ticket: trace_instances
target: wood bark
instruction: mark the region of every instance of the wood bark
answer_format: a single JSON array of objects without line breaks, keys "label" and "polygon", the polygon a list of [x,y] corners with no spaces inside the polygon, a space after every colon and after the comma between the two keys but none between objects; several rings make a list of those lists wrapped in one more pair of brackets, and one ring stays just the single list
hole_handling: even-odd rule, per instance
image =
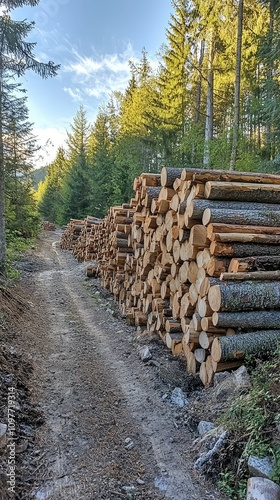
[{"label": "wood bark", "polygon": [[[244,210],[244,204],[243,202],[223,200],[213,200],[195,199],[190,201],[186,209],[189,217],[196,219],[201,219],[203,215],[204,210],[208,208],[212,210],[213,209],[218,209],[230,211],[234,210],[238,210],[240,211]],[[246,202],[246,210],[257,210],[268,211],[266,210],[275,211],[280,211],[280,205],[278,204],[261,203],[253,202]]]},{"label": "wood bark", "polygon": [[280,270],[280,255],[273,256],[269,255],[265,255],[263,256],[256,256],[241,258],[235,258],[231,259],[228,269],[228,272],[238,273],[240,272],[244,272],[267,271],[265,270],[275,271]]},{"label": "wood bark", "polygon": [[240,257],[261,256],[265,256],[269,254],[273,256],[279,256],[280,252],[280,246],[278,245],[252,244],[254,243],[233,243],[229,244],[217,242],[212,242],[210,246],[210,254],[217,256],[233,256]]},{"label": "wood bark", "polygon": [[261,329],[265,328],[270,329],[280,329],[280,310],[273,310],[269,311],[263,310],[253,310],[255,311],[233,312],[217,312],[213,313],[212,319],[214,326],[222,328]]},{"label": "wood bark", "polygon": [[229,287],[227,284],[229,282],[225,282],[225,286],[219,285],[215,285],[209,289],[208,297],[209,305],[214,312],[223,311],[229,311],[229,312],[250,310],[271,309],[280,309],[280,284],[278,281],[268,282],[253,282],[249,282],[231,283]]},{"label": "wood bark", "polygon": [[276,270],[278,271],[263,271],[249,272],[229,273],[231,272],[223,273],[221,274],[220,279],[222,281],[227,281],[231,280],[235,281],[260,280],[279,280],[280,278],[280,270]]},{"label": "wood bark", "polygon": [[161,173],[161,186],[166,187],[173,187],[173,184],[176,179],[181,177],[182,171],[185,169],[181,168],[163,167]]},{"label": "wood bark", "polygon": [[216,362],[221,362],[242,359],[247,355],[265,353],[273,353],[279,345],[280,341],[280,330],[262,330],[256,332],[237,335],[229,337],[225,336],[217,338],[213,341],[211,349],[211,355]]},{"label": "wood bark", "polygon": [[225,242],[226,243],[230,242],[251,243],[259,243],[275,245],[280,245],[280,235],[276,234],[266,234],[244,233],[243,232],[237,233],[226,233],[213,233],[211,239],[213,241]]},{"label": "wood bark", "polygon": [[240,106],[240,97],[241,75],[241,62],[242,44],[243,22],[243,0],[239,0],[238,7],[238,21],[237,38],[236,61],[235,89],[234,106],[233,132],[232,147],[230,165],[230,171],[235,170],[237,155],[239,132]]},{"label": "wood bark", "polygon": [[244,206],[243,210],[237,210],[213,209],[207,208],[204,212],[202,218],[202,223],[205,225],[212,223],[234,224],[250,226],[257,226],[280,227],[280,212],[276,212],[272,210],[247,210]]},{"label": "wood bark", "polygon": [[257,234],[280,235],[280,227],[259,226],[238,224],[213,223],[212,223],[207,225],[207,236],[209,239],[213,238],[215,240],[214,235],[218,233],[236,233]]},{"label": "wood bark", "polygon": [[206,169],[184,168],[181,177],[185,180],[189,180],[201,182],[214,181],[221,181],[230,182],[234,181],[243,182],[247,182],[259,184],[269,183],[274,184],[280,184],[280,176],[276,174],[272,174],[257,172],[259,173],[251,172],[230,172],[226,170]]},{"label": "wood bark", "polygon": [[205,185],[205,198],[210,199],[221,199],[219,200],[227,199],[235,201],[249,201],[265,203],[280,203],[280,185],[268,184],[257,185],[253,183],[231,182],[223,182],[207,181]]}]

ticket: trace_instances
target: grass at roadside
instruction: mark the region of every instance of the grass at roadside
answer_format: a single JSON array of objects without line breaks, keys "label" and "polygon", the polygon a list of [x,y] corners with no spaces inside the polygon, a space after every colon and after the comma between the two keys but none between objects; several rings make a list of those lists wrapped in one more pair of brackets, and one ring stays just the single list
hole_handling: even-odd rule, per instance
[{"label": "grass at roadside", "polygon": [[279,436],[280,422],[279,406],[280,398],[280,350],[268,361],[257,361],[251,373],[251,389],[235,398],[226,411],[220,418],[220,423],[230,431],[230,442],[223,470],[220,475],[219,488],[225,492],[230,500],[240,500],[246,498],[246,486],[249,475],[247,464],[250,454],[261,458],[269,456],[275,464],[270,478],[280,485],[280,440]]}]

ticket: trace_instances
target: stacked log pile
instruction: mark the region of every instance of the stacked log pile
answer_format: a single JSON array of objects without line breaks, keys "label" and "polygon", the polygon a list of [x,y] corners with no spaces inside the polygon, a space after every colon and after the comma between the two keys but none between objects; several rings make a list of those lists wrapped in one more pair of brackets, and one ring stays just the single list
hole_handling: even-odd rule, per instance
[{"label": "stacked log pile", "polygon": [[[264,174],[168,168],[163,168],[161,174],[143,174],[134,181],[135,196],[128,205],[111,208],[103,221],[95,228],[89,255],[98,261],[98,270],[103,286],[112,291],[128,323],[158,334],[175,355],[181,354],[185,356],[188,370],[199,375],[205,386],[212,385],[214,372],[239,367],[246,353],[274,349],[279,341],[280,331],[280,245],[280,176]],[[86,250],[81,255],[85,259]]]},{"label": "stacked log pile", "polygon": [[84,220],[75,219],[71,219],[69,223],[63,233],[61,239],[60,245],[62,249],[74,251],[77,245],[79,237],[84,225]]},{"label": "stacked log pile", "polygon": [[55,231],[56,227],[54,226],[56,225],[48,221],[44,221],[41,223],[41,227],[43,230],[50,231]]},{"label": "stacked log pile", "polygon": [[87,216],[84,220],[76,219],[71,219],[70,223],[66,227],[63,233],[61,240],[61,248],[72,251],[75,258],[79,261],[90,261],[94,259],[96,255],[96,238],[95,233],[101,221],[100,219],[91,216]]}]

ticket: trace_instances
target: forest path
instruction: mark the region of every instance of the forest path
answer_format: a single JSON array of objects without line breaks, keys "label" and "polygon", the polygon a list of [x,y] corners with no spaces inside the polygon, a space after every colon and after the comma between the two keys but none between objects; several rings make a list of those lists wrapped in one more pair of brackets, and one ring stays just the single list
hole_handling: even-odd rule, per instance
[{"label": "forest path", "polygon": [[[30,497],[36,500],[93,500],[130,499],[217,500],[220,496],[206,489],[194,472],[188,451],[191,445],[191,437],[186,428],[176,423],[177,408],[162,397],[169,387],[156,376],[155,366],[144,364],[139,358],[132,328],[128,327],[123,320],[115,316],[108,301],[100,299],[83,274],[83,265],[77,263],[69,252],[61,251],[59,244],[60,232],[42,232],[37,249],[29,254],[29,262],[33,269],[28,278],[23,277],[33,294],[33,302],[41,320],[27,334],[27,342],[30,356],[36,364],[32,378],[34,396],[44,415],[45,422],[37,431],[37,455],[42,456],[36,476],[36,485]],[[159,349],[166,350],[160,344]]]}]

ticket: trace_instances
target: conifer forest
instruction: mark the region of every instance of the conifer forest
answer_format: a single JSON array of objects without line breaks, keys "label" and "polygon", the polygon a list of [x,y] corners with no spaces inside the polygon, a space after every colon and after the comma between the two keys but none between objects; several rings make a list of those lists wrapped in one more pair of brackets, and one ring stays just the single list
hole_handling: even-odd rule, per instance
[{"label": "conifer forest", "polygon": [[[166,31],[166,41],[158,50],[158,69],[153,69],[149,61],[149,55],[143,47],[141,60],[138,64],[130,63],[131,74],[125,93],[113,92],[101,108],[94,123],[90,123],[83,105],[79,108],[67,133],[67,148],[60,147],[55,160],[48,167],[46,178],[39,186],[37,197],[41,216],[55,223],[64,224],[72,217],[80,218],[90,214],[103,217],[109,206],[127,201],[131,195],[133,179],[141,172],[160,172],[163,165],[178,167],[186,166],[236,170],[278,172],[280,168],[279,110],[280,106],[279,65],[280,4],[277,0],[261,1],[210,0],[206,2],[199,0],[171,0],[172,12]],[[4,35],[2,47],[1,94],[1,179],[5,178],[5,208],[1,205],[1,211],[6,213],[7,238],[12,238],[15,231],[24,237],[32,235],[39,220],[29,174],[34,169],[33,156],[36,149],[36,139],[32,133],[32,126],[29,122],[27,96],[16,78],[30,68],[45,78],[53,75],[59,70],[53,63],[45,64],[36,61],[33,51],[36,44],[25,42],[33,24],[26,22],[14,23],[9,13],[18,5],[38,5],[38,0],[15,1],[7,0],[3,4],[8,9],[6,15],[1,16],[1,31]],[[17,58],[27,47],[28,55],[18,63]],[[10,39],[11,32],[17,41],[16,47]]]}]

